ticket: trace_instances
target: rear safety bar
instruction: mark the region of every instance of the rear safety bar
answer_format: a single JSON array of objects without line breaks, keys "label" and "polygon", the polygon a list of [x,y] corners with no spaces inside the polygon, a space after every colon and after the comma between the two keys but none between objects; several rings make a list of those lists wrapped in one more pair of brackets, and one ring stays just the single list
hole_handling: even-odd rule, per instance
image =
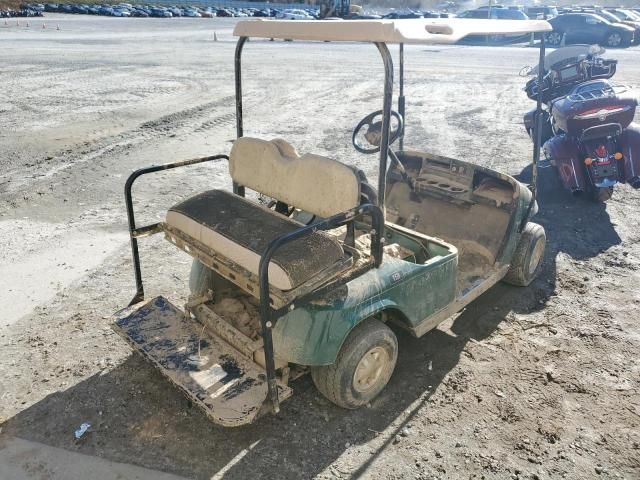
[{"label": "rear safety bar", "polygon": [[132,173],[128,178],[125,185],[125,199],[133,261],[136,285],[136,294],[128,305],[130,306],[144,300],[144,289],[142,280],[137,239],[136,238],[160,232],[159,223],[152,224],[142,227],[136,227],[132,195],[132,187],[137,178],[147,174],[211,161],[215,161],[223,159],[229,160],[228,155],[215,155],[160,165],[143,168]]},{"label": "rear safety bar", "polygon": [[[265,357],[266,374],[268,385],[268,392],[274,413],[279,412],[279,401],[272,336],[272,330],[278,318],[287,313],[279,310],[275,316],[270,304],[268,267],[275,252],[286,244],[306,236],[314,232],[327,230],[350,224],[367,215],[371,216],[371,252],[374,268],[379,267],[382,261],[383,251],[384,217],[382,210],[374,204],[365,204],[310,225],[304,226],[271,242],[261,257],[259,265],[260,317]],[[135,221],[132,196],[132,187],[136,179],[143,175],[185,166],[223,159],[229,160],[228,155],[216,155],[139,169],[131,174],[125,183],[125,198],[136,285],[136,293],[129,305],[133,305],[144,300],[144,293],[137,238],[161,232],[160,222],[137,228]],[[244,188],[234,184],[234,192],[242,196]],[[354,277],[350,276],[339,283],[347,282]],[[294,306],[293,302],[286,310],[292,310]],[[358,270],[358,274],[364,273]]]},{"label": "rear safety bar", "polygon": [[[319,222],[306,226],[273,240],[268,246],[261,258],[259,265],[260,315],[265,356],[265,362],[268,386],[268,391],[274,414],[279,412],[279,403],[273,345],[271,332],[278,318],[272,315],[273,311],[270,304],[268,269],[271,259],[277,250],[288,243],[304,237],[312,233],[339,227],[352,222],[366,215],[370,215],[372,219],[371,242],[371,252],[374,259],[374,268],[379,267],[382,261],[382,237],[384,233],[384,217],[380,208],[372,204],[366,204],[328,218]],[[290,304],[288,309],[292,311],[295,305]]]}]

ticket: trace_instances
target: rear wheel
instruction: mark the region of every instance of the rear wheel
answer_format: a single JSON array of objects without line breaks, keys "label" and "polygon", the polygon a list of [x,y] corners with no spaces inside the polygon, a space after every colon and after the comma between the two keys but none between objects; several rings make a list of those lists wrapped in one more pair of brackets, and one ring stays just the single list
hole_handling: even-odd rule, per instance
[{"label": "rear wheel", "polygon": [[597,188],[591,191],[590,196],[591,200],[598,203],[602,203],[607,201],[612,198],[613,192],[613,187],[603,187]]},{"label": "rear wheel", "polygon": [[389,381],[396,364],[398,347],[396,336],[390,328],[378,320],[371,318],[354,327],[345,341],[334,364],[327,366],[315,367],[311,369],[311,376],[317,388],[325,397],[338,406],[349,409],[355,409],[368,403],[379,394]]},{"label": "rear wheel", "polygon": [[555,46],[560,45],[563,35],[562,33],[555,31],[553,31],[546,36],[546,40],[550,45]]},{"label": "rear wheel", "polygon": [[518,286],[528,286],[536,277],[541,269],[546,243],[546,234],[542,226],[533,222],[528,222],[523,231],[519,242],[513,257],[510,268],[504,279],[505,282]]}]

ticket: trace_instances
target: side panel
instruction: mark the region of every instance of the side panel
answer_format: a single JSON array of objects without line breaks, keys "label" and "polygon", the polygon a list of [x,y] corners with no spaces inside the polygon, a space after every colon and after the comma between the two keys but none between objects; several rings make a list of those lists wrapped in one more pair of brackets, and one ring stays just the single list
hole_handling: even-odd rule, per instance
[{"label": "side panel", "polygon": [[583,165],[580,161],[579,147],[575,141],[564,135],[559,135],[554,137],[544,144],[544,151],[545,155],[555,166],[564,187],[571,192],[578,191],[586,191],[588,184]]},{"label": "side panel", "polygon": [[353,327],[363,320],[386,309],[393,309],[402,313],[409,323],[409,327],[415,327],[426,318],[444,308],[454,300],[456,286],[457,254],[453,253],[447,256],[434,258],[425,266],[386,256],[381,267],[370,271],[327,295],[322,301],[301,306],[279,319],[273,331],[274,349],[280,357],[290,362],[305,365],[326,365],[334,362],[342,344]]},{"label": "side panel", "polygon": [[624,130],[620,138],[621,153],[622,152],[624,156],[625,181],[636,188],[640,188],[640,125],[633,123],[625,130]]}]

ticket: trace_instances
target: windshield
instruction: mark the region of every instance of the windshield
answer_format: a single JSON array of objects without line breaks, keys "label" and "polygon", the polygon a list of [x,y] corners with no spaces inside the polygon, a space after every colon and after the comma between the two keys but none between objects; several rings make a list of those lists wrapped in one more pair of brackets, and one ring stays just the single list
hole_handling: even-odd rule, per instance
[{"label": "windshield", "polygon": [[[577,61],[589,55],[601,55],[605,50],[600,47],[588,45],[576,45],[568,47],[559,48],[549,53],[545,56],[544,67],[547,71],[555,65],[568,63],[571,59],[575,59]],[[529,70],[528,75],[536,75],[538,72],[538,65]]]}]

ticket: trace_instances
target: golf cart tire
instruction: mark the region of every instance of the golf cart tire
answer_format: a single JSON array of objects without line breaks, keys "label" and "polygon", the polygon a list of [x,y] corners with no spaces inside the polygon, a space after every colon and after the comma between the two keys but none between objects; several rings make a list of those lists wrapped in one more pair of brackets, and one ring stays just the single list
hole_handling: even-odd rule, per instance
[{"label": "golf cart tire", "polygon": [[611,187],[602,187],[600,188],[596,188],[591,191],[590,197],[593,202],[600,203],[606,202],[612,198],[614,189]]},{"label": "golf cart tire", "polygon": [[[373,318],[369,318],[358,325],[352,330],[343,344],[334,364],[326,366],[315,367],[311,368],[311,375],[316,388],[331,402],[345,409],[355,409],[367,404],[377,396],[385,387],[392,375],[397,361],[398,346],[397,339],[393,331],[381,321]],[[369,390],[363,391],[358,391],[355,386],[355,378],[356,370],[363,358],[372,351],[381,348],[385,350],[388,361],[384,363],[383,369]]]},{"label": "golf cart tire", "polygon": [[[537,276],[541,268],[544,255],[544,245],[546,245],[546,236],[543,226],[533,222],[528,222],[523,231],[519,242],[513,257],[510,268],[503,280],[510,284],[518,286],[528,286]],[[539,242],[543,242],[542,251],[537,251],[537,264],[531,269],[531,260],[534,253]]]}]

